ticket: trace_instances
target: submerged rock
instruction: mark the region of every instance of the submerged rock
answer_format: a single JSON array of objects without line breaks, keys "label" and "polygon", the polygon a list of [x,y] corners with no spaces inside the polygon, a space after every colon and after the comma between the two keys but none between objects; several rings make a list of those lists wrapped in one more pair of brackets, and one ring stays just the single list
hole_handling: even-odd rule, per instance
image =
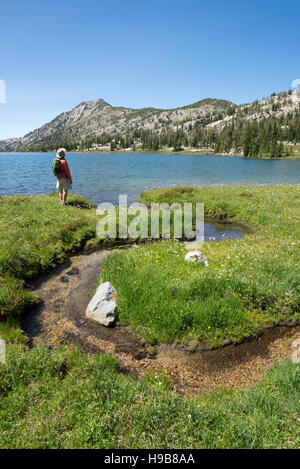
[{"label": "submerged rock", "polygon": [[86,317],[106,326],[113,326],[115,323],[117,318],[117,314],[116,310],[117,306],[114,296],[117,292],[110,282],[105,282],[98,287],[95,294],[90,302],[87,307],[86,312]]},{"label": "submerged rock", "polygon": [[204,264],[207,268],[208,264],[208,261],[199,250],[195,250],[186,254],[185,259],[188,262],[195,262],[204,263]]}]

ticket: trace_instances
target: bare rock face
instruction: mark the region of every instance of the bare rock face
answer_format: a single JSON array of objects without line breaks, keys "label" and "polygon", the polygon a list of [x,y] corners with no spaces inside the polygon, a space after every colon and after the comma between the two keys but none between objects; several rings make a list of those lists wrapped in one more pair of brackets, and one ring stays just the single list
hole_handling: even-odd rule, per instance
[{"label": "bare rock face", "polygon": [[86,312],[86,317],[95,321],[105,326],[113,326],[115,323],[117,318],[117,314],[116,310],[117,306],[116,300],[113,296],[117,293],[115,289],[110,282],[105,282],[98,287],[95,294],[90,302],[87,307]]},{"label": "bare rock face", "polygon": [[208,267],[208,261],[199,250],[195,250],[186,254],[185,259],[186,261],[191,263],[192,262],[204,263],[205,266]]},{"label": "bare rock face", "polygon": [[[0,151],[13,151],[39,148],[42,143],[47,148],[49,141],[53,144],[58,141],[71,139],[73,141],[75,135],[77,140],[96,138],[99,136],[99,129],[104,132],[110,134],[118,133],[125,137],[128,132],[133,131],[137,128],[150,129],[156,129],[160,132],[164,130],[166,125],[171,125],[176,130],[179,120],[193,124],[201,117],[205,117],[215,113],[219,116],[222,109],[226,108],[237,107],[233,103],[224,100],[210,99],[205,99],[191,105],[180,108],[165,110],[151,108],[137,109],[113,106],[101,99],[91,101],[87,101],[82,103],[70,110],[62,113],[50,122],[20,138],[13,138],[0,141]],[[96,149],[99,146],[94,143]]]}]

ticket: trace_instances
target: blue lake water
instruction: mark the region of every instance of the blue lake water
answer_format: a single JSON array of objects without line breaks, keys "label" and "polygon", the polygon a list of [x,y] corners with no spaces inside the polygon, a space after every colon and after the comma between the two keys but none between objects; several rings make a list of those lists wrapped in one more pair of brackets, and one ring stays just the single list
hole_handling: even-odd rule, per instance
[{"label": "blue lake water", "polygon": [[[67,154],[67,158],[73,179],[73,192],[81,194],[96,202],[118,202],[118,194],[127,194],[129,202],[138,200],[140,193],[151,188],[182,185],[201,186],[227,185],[266,184],[300,184],[300,160],[268,160],[248,158],[217,156],[194,155],[128,154],[76,154]],[[56,180],[53,175],[51,167],[54,154],[32,153],[0,153],[0,195],[31,194],[46,194],[55,190]]]}]

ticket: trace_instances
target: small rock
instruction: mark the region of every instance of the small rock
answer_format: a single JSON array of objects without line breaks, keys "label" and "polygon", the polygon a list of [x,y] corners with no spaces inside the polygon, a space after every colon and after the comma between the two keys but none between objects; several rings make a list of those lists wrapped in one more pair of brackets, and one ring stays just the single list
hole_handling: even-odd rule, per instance
[{"label": "small rock", "polygon": [[1,338],[1,335],[0,337],[0,363],[5,363],[5,349],[6,345],[5,341]]},{"label": "small rock", "polygon": [[62,276],[61,278],[60,276],[60,281],[64,283],[68,283],[69,281],[68,277],[64,276]]},{"label": "small rock", "polygon": [[117,318],[116,307],[117,307],[116,300],[113,298],[116,292],[115,288],[114,288],[110,282],[105,282],[98,287],[95,294],[87,307],[86,312],[86,317],[106,326],[113,326],[115,323]]},{"label": "small rock", "polygon": [[68,271],[67,270],[67,275],[71,276],[72,275],[77,275],[79,272],[79,268],[77,267],[73,267],[73,268]]},{"label": "small rock", "polygon": [[208,264],[208,261],[199,250],[195,250],[186,254],[185,259],[188,262],[193,262],[204,263],[204,264],[207,268]]}]

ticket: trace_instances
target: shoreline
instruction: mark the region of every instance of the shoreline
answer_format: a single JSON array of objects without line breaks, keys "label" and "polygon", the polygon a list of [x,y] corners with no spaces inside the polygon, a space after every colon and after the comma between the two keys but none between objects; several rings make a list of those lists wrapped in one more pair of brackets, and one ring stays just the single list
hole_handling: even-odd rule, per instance
[{"label": "shoreline", "polygon": [[[190,151],[186,150],[173,152],[171,151],[142,151],[133,150],[129,151],[125,150],[110,151],[100,150],[71,150],[66,153],[69,154],[88,154],[109,155],[126,154],[130,155],[134,154],[149,155],[157,155],[180,156],[200,156],[223,157],[230,157],[248,159],[255,160],[253,159],[266,160],[296,160],[300,159],[300,153],[292,156],[272,157],[265,156],[245,157],[241,155],[218,154],[207,151],[208,152],[200,151]],[[35,153],[44,154],[55,154],[55,151],[0,151],[0,154],[31,154]]]}]

